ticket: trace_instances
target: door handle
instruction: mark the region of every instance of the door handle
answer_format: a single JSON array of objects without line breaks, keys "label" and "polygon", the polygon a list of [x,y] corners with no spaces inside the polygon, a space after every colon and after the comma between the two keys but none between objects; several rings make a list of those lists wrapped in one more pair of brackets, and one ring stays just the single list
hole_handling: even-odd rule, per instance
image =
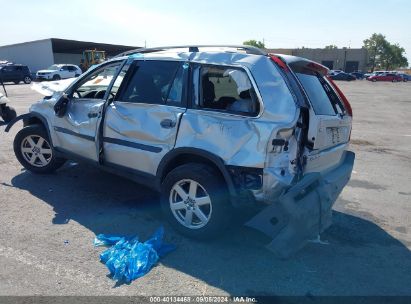
[{"label": "door handle", "polygon": [[99,113],[97,112],[89,112],[88,115],[89,118],[93,118],[98,117]]},{"label": "door handle", "polygon": [[162,126],[160,127],[167,128],[171,128],[175,127],[176,123],[176,122],[170,119],[165,119],[163,120],[162,120],[160,124]]}]

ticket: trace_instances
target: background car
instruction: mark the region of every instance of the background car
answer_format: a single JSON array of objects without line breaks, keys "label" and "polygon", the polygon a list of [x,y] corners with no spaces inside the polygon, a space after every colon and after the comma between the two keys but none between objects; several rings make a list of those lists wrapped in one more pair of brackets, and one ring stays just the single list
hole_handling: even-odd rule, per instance
[{"label": "background car", "polygon": [[373,82],[382,81],[389,81],[394,82],[403,81],[403,79],[399,74],[389,73],[381,73],[369,77],[366,79]]},{"label": "background car", "polygon": [[31,83],[32,80],[31,75],[29,68],[25,65],[17,64],[6,64],[8,65],[4,65],[0,66],[0,81],[5,82],[13,82],[16,84],[20,83],[22,81],[27,84]]},{"label": "background car", "polygon": [[356,77],[347,73],[343,72],[339,72],[341,73],[332,74],[330,75],[331,79],[336,80],[340,80],[349,81],[356,80]]},{"label": "background car", "polygon": [[76,65],[70,64],[54,64],[47,69],[45,70],[39,70],[36,74],[36,78],[39,80],[57,80],[71,78],[80,76],[82,74],[82,70]]},{"label": "background car", "polygon": [[353,72],[349,74],[353,76],[357,78],[355,79],[359,79],[361,80],[365,78],[364,75],[365,74],[359,71],[355,71],[357,72]]},{"label": "background car", "polygon": [[403,81],[406,82],[410,80],[411,80],[411,75],[403,73],[399,73],[398,75],[402,77]]}]

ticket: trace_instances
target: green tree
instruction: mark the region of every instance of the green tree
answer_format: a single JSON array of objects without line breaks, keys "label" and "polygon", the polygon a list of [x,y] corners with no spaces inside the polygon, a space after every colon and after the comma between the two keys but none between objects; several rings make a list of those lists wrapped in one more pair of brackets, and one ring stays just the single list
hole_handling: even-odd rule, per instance
[{"label": "green tree", "polygon": [[335,45],[328,45],[323,48],[327,50],[337,49],[339,48]]},{"label": "green tree", "polygon": [[404,67],[408,65],[408,61],[406,57],[404,56],[405,52],[404,48],[397,44],[387,44],[385,47],[384,51],[381,56],[379,66],[384,69],[387,70],[394,69],[400,67]]},{"label": "green tree", "polygon": [[263,42],[255,40],[248,40],[243,42],[243,45],[247,45],[252,46],[263,49],[265,49],[265,44]]},{"label": "green tree", "polygon": [[368,50],[370,57],[370,63],[371,69],[373,72],[376,68],[388,70],[406,66],[409,64],[405,55],[405,49],[398,44],[392,44],[388,41],[384,35],[375,33],[369,38],[364,41],[364,47]]},{"label": "green tree", "polygon": [[375,70],[376,66],[381,64],[382,57],[388,54],[386,54],[389,49],[389,42],[387,41],[385,36],[381,34],[374,33],[370,38],[366,39],[363,41],[364,45],[363,47],[367,49],[369,53],[371,70],[372,72]]}]

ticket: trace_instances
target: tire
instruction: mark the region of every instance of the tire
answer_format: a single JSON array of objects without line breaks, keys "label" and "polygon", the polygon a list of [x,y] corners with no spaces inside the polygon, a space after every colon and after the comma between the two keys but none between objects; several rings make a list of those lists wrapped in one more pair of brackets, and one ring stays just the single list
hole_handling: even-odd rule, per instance
[{"label": "tire", "polygon": [[403,81],[406,82],[409,80],[405,78],[404,79]]},{"label": "tire", "polygon": [[[231,206],[228,197],[228,192],[225,182],[218,172],[209,166],[204,164],[194,163],[189,163],[178,167],[173,170],[167,175],[162,184],[161,193],[161,204],[164,215],[174,228],[182,234],[191,238],[200,239],[209,239],[223,233],[226,225],[228,225],[232,212],[230,212]],[[196,189],[195,194],[190,194],[191,185]],[[189,213],[192,217],[190,222]],[[201,205],[198,205],[201,199]],[[185,195],[186,201],[183,200]],[[175,207],[171,208],[174,203]]]},{"label": "tire", "polygon": [[61,80],[61,79],[60,75],[54,75],[52,79],[55,81],[60,80]]},{"label": "tire", "polygon": [[377,80],[376,79],[372,79],[372,82],[377,82]]},{"label": "tire", "polygon": [[25,76],[23,80],[25,84],[30,84],[32,81],[31,77],[27,76],[26,77]]},{"label": "tire", "polygon": [[[43,174],[51,173],[58,169],[65,163],[65,159],[56,157],[55,151],[51,144],[47,133],[43,126],[39,125],[29,125],[20,130],[15,137],[13,145],[15,154],[20,163],[28,170],[34,173]],[[41,147],[38,146],[39,142],[42,138],[43,140]]]},{"label": "tire", "polygon": [[17,114],[14,108],[9,106],[4,106],[2,110],[2,117],[4,121],[4,122],[8,123],[17,117]]},{"label": "tire", "polygon": [[14,82],[17,86],[20,82],[21,81],[14,81]]},{"label": "tire", "polygon": [[395,79],[392,80],[393,84],[394,83],[398,81]]}]

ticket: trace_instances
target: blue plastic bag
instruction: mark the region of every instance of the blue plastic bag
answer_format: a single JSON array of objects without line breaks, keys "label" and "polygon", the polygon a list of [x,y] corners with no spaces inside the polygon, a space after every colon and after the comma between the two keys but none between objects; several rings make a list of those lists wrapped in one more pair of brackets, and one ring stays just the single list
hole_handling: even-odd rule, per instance
[{"label": "blue plastic bag", "polygon": [[153,266],[158,262],[159,258],[164,256],[175,249],[175,245],[169,244],[163,244],[164,229],[161,226],[153,235],[150,239],[143,243],[138,241],[137,236],[133,237],[126,237],[100,234],[95,237],[94,244],[95,246],[114,245],[101,253],[100,258],[101,262],[105,264],[109,270],[112,278],[117,281],[129,283],[134,280],[143,276],[150,271]]}]

